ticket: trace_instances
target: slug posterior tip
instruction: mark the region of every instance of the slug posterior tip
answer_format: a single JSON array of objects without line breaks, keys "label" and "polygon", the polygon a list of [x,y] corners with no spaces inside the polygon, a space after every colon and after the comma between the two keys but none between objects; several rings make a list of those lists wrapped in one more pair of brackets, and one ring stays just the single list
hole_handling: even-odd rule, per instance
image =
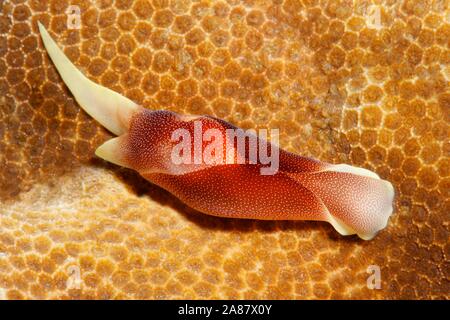
[{"label": "slug posterior tip", "polygon": [[48,32],[42,24],[38,22],[39,31],[45,47],[50,57],[57,69],[61,77],[81,107],[91,116],[107,129],[117,135],[123,134],[127,131],[129,122],[131,117],[140,107],[131,100],[114,91],[95,83],[89,79],[79,70],[72,63],[51,37]]},{"label": "slug posterior tip", "polygon": [[106,141],[96,149],[95,154],[102,159],[117,165],[124,167],[130,168],[130,167],[124,157],[123,146],[124,141],[125,137],[123,134],[122,136],[116,137]]}]

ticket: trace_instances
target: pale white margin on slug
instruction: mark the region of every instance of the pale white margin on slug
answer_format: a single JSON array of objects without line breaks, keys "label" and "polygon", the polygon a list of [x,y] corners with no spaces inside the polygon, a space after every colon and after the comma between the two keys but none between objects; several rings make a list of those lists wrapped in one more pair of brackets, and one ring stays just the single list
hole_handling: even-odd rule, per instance
[{"label": "pale white margin on slug", "polygon": [[126,127],[132,114],[139,109],[138,105],[129,99],[109,89],[95,83],[86,77],[78,70],[57,45],[48,33],[44,26],[38,21],[39,30],[45,47],[51,59],[55,65],[64,82],[70,90],[81,107],[91,116],[110,131],[116,135],[120,135],[126,132]]},{"label": "pale white margin on slug", "polygon": [[381,179],[380,178],[376,173],[364,168],[356,167],[345,164],[336,164],[338,165],[333,165],[328,169],[324,171],[328,171],[348,173],[349,173],[357,175],[364,176],[377,179]]},{"label": "pale white margin on slug", "polygon": [[[349,235],[357,234],[361,239],[365,240],[369,240],[373,239],[378,232],[386,227],[388,220],[391,215],[393,211],[393,202],[395,194],[395,191],[391,183],[383,179],[386,188],[387,196],[387,202],[391,204],[383,215],[385,218],[383,223],[379,229],[370,234],[358,233],[352,228],[339,219],[335,217],[330,213],[328,213],[328,221],[335,229],[338,233],[344,236]],[[323,171],[343,172],[380,180],[383,180],[376,173],[364,168],[356,167],[345,164],[339,164],[333,165]]]}]

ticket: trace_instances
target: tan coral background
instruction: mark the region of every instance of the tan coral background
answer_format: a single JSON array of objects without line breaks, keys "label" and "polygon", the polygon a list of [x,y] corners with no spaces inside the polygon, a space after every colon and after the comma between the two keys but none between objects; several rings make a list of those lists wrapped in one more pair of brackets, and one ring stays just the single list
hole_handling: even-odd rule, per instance
[{"label": "tan coral background", "polygon": [[[449,2],[445,0],[369,1],[259,0],[237,1],[107,1],[0,1],[0,298],[132,298],[267,298],[271,299],[336,298],[449,298],[450,131],[449,50],[450,39]],[[46,54],[37,32],[37,20],[43,23],[71,60],[92,80],[119,92],[152,109],[169,109],[184,113],[216,115],[244,128],[280,128],[282,146],[291,151],[335,163],[344,162],[372,169],[394,184],[397,194],[395,212],[387,228],[371,241],[340,237],[328,224],[312,222],[270,222],[230,220],[204,216],[186,207],[174,197],[140,178],[136,173],[97,160],[92,152],[110,135],[79,109]],[[80,6],[81,29],[68,30],[66,10],[69,4]],[[366,284],[372,264],[380,267],[381,289],[370,290]]]}]

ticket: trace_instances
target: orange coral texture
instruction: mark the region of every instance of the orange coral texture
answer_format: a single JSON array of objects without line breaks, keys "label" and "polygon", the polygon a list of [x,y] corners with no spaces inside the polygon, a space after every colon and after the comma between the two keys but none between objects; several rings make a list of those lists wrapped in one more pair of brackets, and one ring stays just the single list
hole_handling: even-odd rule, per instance
[{"label": "orange coral texture", "polygon": [[[81,9],[81,29],[67,29],[67,1],[5,1],[0,3],[0,298],[144,298],[149,299],[168,298],[449,298],[450,129],[449,52],[450,31],[448,1],[409,0],[405,1],[330,1],[298,0],[198,1],[70,1]],[[290,151],[334,163],[347,163],[371,169],[394,184],[397,194],[395,213],[386,229],[370,242],[339,236],[328,224],[315,222],[270,222],[220,219],[199,214],[130,171],[99,161],[93,154],[96,147],[110,135],[81,110],[63,84],[42,46],[37,30],[37,20],[43,23],[71,60],[92,80],[115,90],[151,109],[166,109],[189,114],[211,114],[245,128],[280,128],[280,144]],[[381,267],[381,289],[370,290],[366,284],[371,264]]]}]

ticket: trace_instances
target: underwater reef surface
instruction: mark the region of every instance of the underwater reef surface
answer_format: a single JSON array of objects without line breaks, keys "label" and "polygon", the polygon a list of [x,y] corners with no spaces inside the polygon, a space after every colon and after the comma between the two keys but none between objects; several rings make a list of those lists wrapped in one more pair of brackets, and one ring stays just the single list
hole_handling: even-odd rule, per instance
[{"label": "underwater reef surface", "polygon": [[[449,298],[450,127],[449,52],[450,30],[448,1],[191,1],[73,1],[80,11],[80,29],[68,27],[68,4],[64,1],[4,1],[0,2],[0,280],[0,298],[172,299],[189,298],[307,299],[352,298],[400,299]],[[282,148],[333,163],[346,163],[372,170],[395,185],[397,206],[386,228],[369,242],[340,236],[326,223],[302,221],[276,222],[216,218],[193,211],[167,192],[145,181],[137,173],[109,164],[95,157],[94,149],[112,136],[81,110],[61,80],[44,49],[38,33],[37,21],[41,21],[74,64],[93,81],[115,90],[150,109],[163,109],[189,114],[206,114],[222,118],[242,128],[279,128]],[[372,289],[367,286],[378,269],[381,288]]]}]

